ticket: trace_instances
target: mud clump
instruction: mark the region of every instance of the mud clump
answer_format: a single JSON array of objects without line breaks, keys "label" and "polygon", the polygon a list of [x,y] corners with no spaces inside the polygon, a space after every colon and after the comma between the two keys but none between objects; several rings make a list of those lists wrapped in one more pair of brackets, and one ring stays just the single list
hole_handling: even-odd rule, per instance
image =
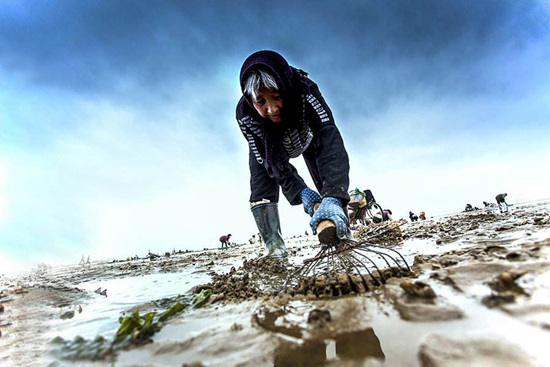
[{"label": "mud clump", "polygon": [[226,274],[214,274],[212,277],[212,282],[203,286],[196,287],[194,291],[198,292],[203,289],[208,288],[212,290],[214,294],[214,301],[224,300],[225,301],[234,301],[250,299],[254,299],[260,296],[262,294],[250,282],[249,274],[247,272],[239,271],[239,272],[232,268],[230,272]]},{"label": "mud clump", "polygon": [[519,294],[526,294],[522,287],[516,284],[516,280],[527,273],[526,271],[511,271],[509,272],[503,272],[493,280],[488,283],[491,289],[497,292],[501,292],[510,291]]},{"label": "mud clump", "polygon": [[528,296],[524,289],[516,283],[516,280],[525,274],[525,271],[512,271],[510,272],[504,272],[500,274],[495,278],[487,283],[493,292],[489,295],[482,298],[482,303],[486,306],[490,308],[501,306],[501,305],[515,302],[518,296]]},{"label": "mud clump", "polygon": [[404,281],[399,286],[404,290],[407,295],[411,297],[429,299],[433,299],[437,297],[431,286],[425,283],[417,281],[417,282]]},{"label": "mud clump", "polygon": [[258,258],[260,259],[255,259],[248,261],[245,260],[243,263],[243,268],[247,270],[253,270],[266,271],[275,274],[287,274],[287,268],[284,261],[270,259]]},{"label": "mud clump", "polygon": [[348,295],[365,293],[385,283],[386,280],[392,277],[403,275],[400,269],[394,268],[388,268],[382,270],[373,272],[372,275],[363,274],[360,276],[353,274],[342,273],[328,274],[317,276],[309,276],[301,279],[298,285],[288,291],[291,295],[295,295],[299,294],[317,298],[327,298],[338,297]]},{"label": "mud clump", "polygon": [[287,261],[260,258],[249,261],[245,260],[242,267],[238,269],[232,267],[228,273],[222,274],[213,273],[211,283],[195,287],[193,292],[197,293],[204,289],[210,289],[213,291],[212,302],[220,301],[229,302],[234,302],[268,297],[276,295],[282,289],[284,281],[290,273],[290,266]]},{"label": "mud clump", "polygon": [[368,279],[364,276],[360,277],[343,273],[332,276],[325,275],[314,277],[312,276],[302,279],[296,288],[291,290],[291,294],[302,294],[307,296],[322,297],[336,297],[351,294],[364,293],[373,287],[372,280]]}]

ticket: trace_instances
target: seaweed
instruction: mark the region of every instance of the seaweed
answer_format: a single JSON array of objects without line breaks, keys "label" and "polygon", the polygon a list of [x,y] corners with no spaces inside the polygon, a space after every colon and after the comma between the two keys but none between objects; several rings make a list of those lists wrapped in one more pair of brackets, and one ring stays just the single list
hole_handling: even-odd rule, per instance
[{"label": "seaweed", "polygon": [[131,335],[133,340],[144,340],[153,335],[159,327],[153,322],[156,312],[152,312],[148,313],[141,317],[136,309],[131,316],[125,317],[121,317],[119,320],[121,324],[116,334],[115,341],[119,341]]},{"label": "seaweed", "polygon": [[171,306],[168,310],[159,315],[159,321],[164,321],[168,319],[170,317],[181,311],[187,307],[187,304],[178,302],[175,303],[175,304]]},{"label": "seaweed", "polygon": [[195,308],[199,308],[205,305],[209,299],[212,293],[212,289],[203,289],[193,300],[191,305]]},{"label": "seaweed", "polygon": [[123,317],[120,318],[119,321],[121,325],[118,330],[116,334],[116,340],[119,340],[129,335],[131,335],[134,330],[141,328],[142,324],[139,313],[136,309],[131,316]]}]

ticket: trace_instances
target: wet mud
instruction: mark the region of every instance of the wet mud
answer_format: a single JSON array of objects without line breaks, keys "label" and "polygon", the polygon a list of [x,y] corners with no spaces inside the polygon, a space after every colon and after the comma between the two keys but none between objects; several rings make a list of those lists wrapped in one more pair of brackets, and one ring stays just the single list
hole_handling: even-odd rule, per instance
[{"label": "wet mud", "polygon": [[[303,261],[318,255],[319,245],[314,236],[296,236],[286,239],[290,257],[284,261],[260,259],[263,249],[260,244],[248,244],[227,250],[213,249],[196,252],[51,268],[43,267],[14,278],[1,277],[0,310],[0,364],[8,366],[108,366],[229,366],[367,366],[550,365],[550,358],[546,352],[550,337],[550,217],[548,203],[537,203],[522,207],[513,207],[507,215],[489,211],[477,211],[413,223],[395,222],[355,229],[354,239],[384,248],[399,250],[410,266],[410,272],[386,266],[362,276],[344,271],[301,274]],[[145,325],[145,315],[155,313],[150,319],[155,331],[137,342],[131,340],[140,326],[121,344],[114,343],[120,317],[127,317],[136,311],[141,325]],[[108,311],[126,297],[118,284],[130,286],[144,279],[153,279],[145,292],[152,296],[123,307],[121,312]],[[163,299],[153,295],[168,279],[178,279]],[[160,316],[177,303],[185,304],[182,309],[161,320]],[[82,333],[80,328],[87,323],[99,328]],[[101,322],[101,314],[111,315]]]}]

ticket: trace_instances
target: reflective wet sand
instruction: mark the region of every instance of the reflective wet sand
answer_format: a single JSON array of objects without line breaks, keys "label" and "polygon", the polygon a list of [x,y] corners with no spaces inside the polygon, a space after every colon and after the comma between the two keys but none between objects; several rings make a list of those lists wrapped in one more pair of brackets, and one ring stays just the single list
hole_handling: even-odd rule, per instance
[{"label": "reflective wet sand", "polygon": [[[244,262],[256,258],[262,251],[259,243],[223,250],[216,249],[150,260],[146,259],[44,269],[12,279],[2,278],[2,303],[4,310],[0,315],[0,364],[8,366],[81,365],[104,366],[201,366],[386,366],[531,365],[550,365],[547,347],[550,343],[550,218],[548,204],[537,203],[523,207],[513,207],[508,214],[479,211],[401,226],[402,241],[391,245],[402,253],[415,272],[408,278],[390,278],[386,284],[366,293],[335,297],[320,298],[310,295],[277,295],[278,280],[253,268],[241,268]],[[206,306],[181,312],[162,323],[149,342],[101,354],[111,344],[119,325],[118,318],[137,309],[141,313],[163,310],[177,299],[188,300],[195,286],[209,284],[215,275],[230,274],[232,266],[236,275],[249,274],[249,279],[237,286],[249,285],[244,296],[234,297],[222,296],[214,293]],[[314,236],[287,238],[287,246],[292,254],[290,265],[298,265],[317,250]],[[435,296],[422,297],[421,287],[429,287]]]}]

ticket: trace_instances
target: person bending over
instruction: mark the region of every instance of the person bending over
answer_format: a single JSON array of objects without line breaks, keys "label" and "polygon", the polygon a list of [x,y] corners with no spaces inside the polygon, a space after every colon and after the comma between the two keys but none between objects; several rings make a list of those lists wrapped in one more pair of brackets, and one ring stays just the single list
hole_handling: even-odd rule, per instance
[{"label": "person bending over", "polygon": [[229,241],[232,235],[231,234],[227,234],[220,237],[219,240],[221,243],[221,248],[229,248]]},{"label": "person bending over", "polygon": [[[250,176],[250,207],[257,226],[268,252],[266,257],[280,259],[288,256],[281,232],[278,210],[279,187],[291,205],[302,204],[305,212],[311,217],[310,226],[315,235],[318,222],[327,219],[335,223],[338,238],[351,238],[347,211],[349,179],[349,160],[341,135],[335,124],[332,113],[316,83],[312,81],[304,71],[290,66],[283,56],[274,51],[263,50],[251,54],[244,62],[240,71],[240,84],[242,95],[236,107],[236,117],[241,131],[248,143]],[[317,190],[309,188],[289,160],[302,155]],[[319,208],[314,212],[314,205],[320,203]]]},{"label": "person bending over", "polygon": [[504,208],[507,213],[508,209],[508,205],[505,200],[507,193],[503,193],[496,196],[495,199],[501,213],[505,210],[502,209]]}]

